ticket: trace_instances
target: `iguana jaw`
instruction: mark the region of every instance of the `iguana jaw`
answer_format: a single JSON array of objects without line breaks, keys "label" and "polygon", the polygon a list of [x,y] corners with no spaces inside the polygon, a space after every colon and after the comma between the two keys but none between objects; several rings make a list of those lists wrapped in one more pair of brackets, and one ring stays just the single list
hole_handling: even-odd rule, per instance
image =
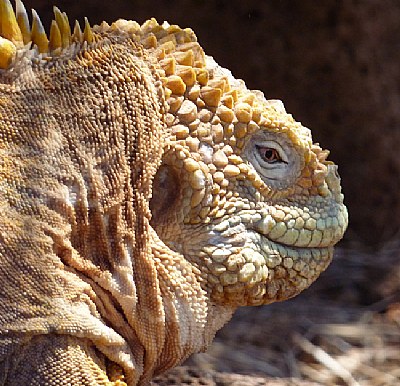
[{"label": "iguana jaw", "polygon": [[[186,229],[170,247],[178,251],[202,271],[206,278],[205,282],[213,300],[219,304],[228,304],[232,306],[257,305],[270,303],[287,299],[296,295],[311,285],[328,266],[333,256],[333,247],[344,230],[337,231],[333,239],[321,241],[321,231],[315,230],[317,235],[313,246],[299,246],[294,243],[288,244],[288,240],[281,242],[279,238],[274,240],[257,230],[257,225],[260,221],[260,212],[248,213],[242,215],[233,216],[222,221],[212,229],[208,226],[208,231],[199,229]],[[317,237],[321,242],[316,245]],[[205,246],[198,250],[200,244]],[[342,213],[344,219],[347,213]],[[331,230],[326,231],[332,235]]]}]

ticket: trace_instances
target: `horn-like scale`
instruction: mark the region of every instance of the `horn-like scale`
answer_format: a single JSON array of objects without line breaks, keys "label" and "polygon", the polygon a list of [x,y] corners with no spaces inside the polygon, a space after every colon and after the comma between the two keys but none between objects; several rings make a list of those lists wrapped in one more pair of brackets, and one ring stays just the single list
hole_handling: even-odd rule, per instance
[{"label": "horn-like scale", "polygon": [[47,35],[43,25],[36,11],[32,9],[32,26],[30,26],[29,19],[25,8],[21,0],[15,0],[16,7],[15,12],[9,0],[0,0],[0,69],[7,69],[10,65],[15,57],[18,49],[23,48],[30,43],[39,53],[55,55],[59,54],[63,48],[67,48],[74,42],[78,42],[82,43],[86,40],[89,44],[94,41],[94,36],[92,28],[86,18],[84,31],[82,32],[78,22],[76,20],[73,32],[71,34],[71,29],[67,15],[54,6],[54,11],[55,19],[51,24],[49,38]]}]

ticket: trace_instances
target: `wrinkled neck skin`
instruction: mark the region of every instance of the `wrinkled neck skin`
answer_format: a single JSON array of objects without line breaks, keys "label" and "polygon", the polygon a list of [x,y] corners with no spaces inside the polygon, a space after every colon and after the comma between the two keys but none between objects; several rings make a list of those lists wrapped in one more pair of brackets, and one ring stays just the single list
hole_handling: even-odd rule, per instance
[{"label": "wrinkled neck skin", "polygon": [[[76,277],[89,285],[94,293],[91,298],[99,314],[98,318],[123,339],[124,347],[119,343],[119,350],[130,354],[116,357],[115,348],[109,349],[116,344],[115,338],[110,340],[108,331],[104,330],[103,335],[93,340],[98,349],[124,368],[128,380],[145,384],[155,375],[159,374],[179,364],[192,354],[206,349],[219,329],[231,318],[234,308],[213,304],[201,281],[201,272],[180,254],[171,250],[160,239],[149,223],[149,218],[142,213],[149,213],[146,200],[139,196],[135,198],[131,210],[124,210],[122,201],[108,209],[98,206],[98,211],[88,210],[93,212],[88,223],[72,231],[70,240],[65,241],[54,233],[54,241],[57,246],[57,253],[63,263],[74,271]],[[120,224],[136,223],[132,228],[120,226]],[[70,218],[69,225],[76,224],[77,218]],[[100,197],[93,204],[103,201]],[[99,180],[93,185],[100,186]],[[130,217],[130,213],[134,213],[134,219]],[[83,240],[84,234],[89,236]],[[103,235],[96,239],[96,235]]]},{"label": "wrinkled neck skin", "polygon": [[[98,255],[98,246],[89,246],[85,254],[76,254],[77,259],[65,259],[68,265],[75,268],[79,277],[90,284],[96,294],[94,302],[106,324],[123,337],[132,353],[133,363],[119,362],[129,375],[128,369],[132,371],[135,382],[146,384],[153,376],[161,373],[179,364],[195,352],[204,351],[212,341],[216,333],[231,317],[234,311],[233,307],[217,305],[212,303],[209,295],[202,284],[200,271],[180,254],[173,251],[164,244],[150,225],[147,218],[141,218],[137,212],[135,222],[143,227],[125,231],[125,237],[121,238],[121,234],[110,226],[107,232],[107,240],[121,240],[113,247],[109,246],[110,255],[101,260],[109,262],[109,267],[95,272],[88,257]],[[94,234],[105,231],[94,224]],[[105,212],[102,216],[110,221],[112,214]],[[139,208],[140,214],[147,211]],[[105,349],[99,344],[100,351]],[[115,250],[117,244],[119,252]],[[130,237],[131,232],[136,234]]]},{"label": "wrinkled neck skin", "polygon": [[[213,304],[202,284],[200,271],[180,254],[171,250],[160,239],[149,223],[147,200],[137,195],[131,211],[124,211],[122,202],[109,209],[102,208],[88,225],[87,233],[93,236],[82,242],[81,235],[85,232],[85,228],[78,228],[72,234],[72,243],[78,250],[72,247],[59,254],[63,261],[69,266],[75,269],[78,277],[90,284],[96,295],[92,298],[103,321],[125,340],[131,352],[129,363],[119,362],[128,375],[131,370],[134,381],[145,384],[153,377],[180,363],[193,353],[206,350],[218,330],[231,318],[234,308]],[[133,228],[123,228],[119,224],[135,223]],[[92,240],[95,234],[104,235],[103,239]],[[103,344],[97,343],[100,350],[106,352]],[[101,181],[96,181],[95,186],[99,186]],[[133,212],[135,219],[129,217]]]},{"label": "wrinkled neck skin", "polygon": [[[231,318],[234,308],[213,304],[210,300],[210,296],[202,286],[200,271],[180,254],[169,249],[159,238],[146,217],[141,217],[141,213],[146,213],[145,202],[138,197],[135,207],[137,208],[135,228],[121,230],[115,222],[115,218],[123,219],[122,223],[130,223],[119,204],[110,210],[105,209],[99,210],[100,215],[87,224],[86,232],[91,235],[98,234],[106,235],[101,248],[100,241],[77,241],[76,237],[86,231],[81,227],[71,234],[72,246],[55,235],[53,240],[58,246],[58,254],[65,265],[73,269],[77,278],[89,284],[94,293],[91,299],[98,311],[100,320],[122,337],[127,346],[122,351],[129,351],[129,356],[119,357],[117,363],[123,367],[129,379],[144,385],[155,375],[159,374],[179,364],[193,353],[206,350],[218,330]],[[116,340],[109,340],[104,329],[104,336],[95,338],[94,342],[100,351],[108,354],[109,345],[114,345]],[[109,357],[115,361],[115,354],[110,352]]]}]

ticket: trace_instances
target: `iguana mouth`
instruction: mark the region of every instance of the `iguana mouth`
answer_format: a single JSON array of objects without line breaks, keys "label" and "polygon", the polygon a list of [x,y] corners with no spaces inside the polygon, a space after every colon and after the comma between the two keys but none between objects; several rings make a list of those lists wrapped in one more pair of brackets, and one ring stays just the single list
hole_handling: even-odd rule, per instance
[{"label": "iguana mouth", "polygon": [[299,247],[282,243],[272,240],[265,236],[257,232],[254,233],[257,234],[257,241],[259,248],[258,252],[262,254],[266,262],[267,268],[274,268],[279,265],[282,265],[286,268],[291,268],[292,264],[287,260],[285,264],[285,259],[292,259],[294,264],[296,261],[305,263],[307,266],[313,260],[319,264],[325,261],[328,262],[333,254],[333,246],[323,247]]},{"label": "iguana mouth", "polygon": [[[263,215],[259,221],[253,223],[251,229],[255,232],[275,243],[293,248],[303,249],[326,248],[333,246],[341,239],[346,228],[347,220],[347,211],[344,206],[334,202],[329,211],[326,211],[329,215],[323,218],[317,213],[307,212],[303,212],[299,209],[288,215],[289,211],[285,208],[286,213],[282,210],[274,211]],[[286,218],[292,215],[289,219]]]},{"label": "iguana mouth", "polygon": [[318,250],[322,251],[324,250],[328,250],[333,247],[333,245],[323,246],[300,246],[293,244],[286,243],[282,241],[275,240],[260,232],[255,229],[252,229],[253,232],[258,235],[262,238],[276,245],[277,245],[293,250],[305,251],[308,250]]}]

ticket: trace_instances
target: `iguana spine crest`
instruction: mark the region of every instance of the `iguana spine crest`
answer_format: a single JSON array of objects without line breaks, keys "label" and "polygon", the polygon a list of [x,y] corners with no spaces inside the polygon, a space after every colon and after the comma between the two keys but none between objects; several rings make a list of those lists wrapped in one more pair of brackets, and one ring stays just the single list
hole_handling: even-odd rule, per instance
[{"label": "iguana spine crest", "polygon": [[56,6],[53,8],[55,19],[51,22],[50,33],[48,38],[42,22],[36,11],[32,8],[32,27],[30,27],[29,19],[26,9],[21,0],[16,0],[16,9],[15,12],[9,0],[0,0],[0,69],[6,69],[9,67],[16,55],[18,49],[28,45],[37,49],[39,53],[53,56],[59,54],[62,48],[66,48],[75,43],[81,43],[85,42],[92,43],[94,40],[94,34],[87,18],[85,18],[85,26],[83,32],[80,27],[79,22],[75,20],[74,31],[72,33],[67,14],[59,10]]}]

